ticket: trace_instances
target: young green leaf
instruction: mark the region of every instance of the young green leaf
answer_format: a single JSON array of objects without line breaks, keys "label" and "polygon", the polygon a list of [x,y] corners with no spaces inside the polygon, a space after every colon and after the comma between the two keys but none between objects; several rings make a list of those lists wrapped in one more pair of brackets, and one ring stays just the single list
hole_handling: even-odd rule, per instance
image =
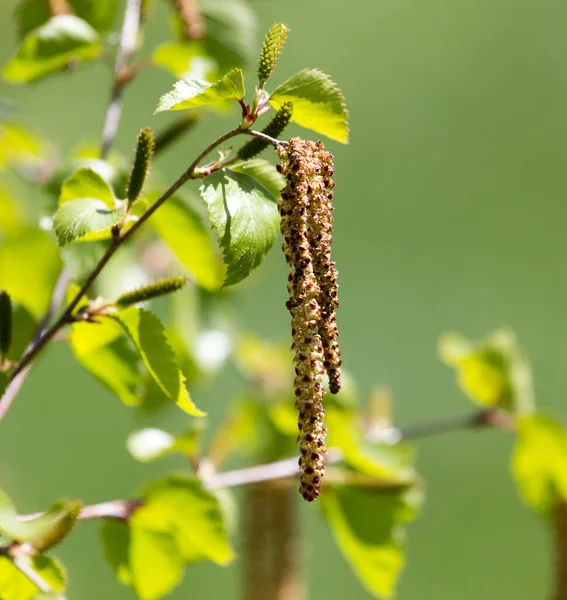
[{"label": "young green leaf", "polygon": [[259,87],[262,88],[273,72],[289,31],[288,27],[282,22],[272,25],[265,38],[262,46],[258,68]]},{"label": "young green leaf", "polygon": [[319,70],[307,68],[296,74],[276,88],[270,96],[269,102],[277,110],[281,109],[285,103],[291,102],[293,106],[292,121],[302,126],[342,143],[348,143],[348,112],[346,108],[343,95],[338,85],[331,80],[329,76]]},{"label": "young green leaf", "polygon": [[[5,600],[36,600],[40,591],[38,587],[11,562],[8,558],[0,556],[0,599]],[[18,557],[19,563],[29,571],[33,572],[55,592],[63,592],[66,586],[66,571],[58,560],[42,555]]]},{"label": "young green leaf", "polygon": [[201,80],[181,80],[175,83],[172,91],[161,97],[155,113],[170,110],[182,110],[215,104],[225,99],[242,99],[245,94],[242,69],[234,69],[214,84]]},{"label": "young green leaf", "polygon": [[128,185],[127,196],[129,202],[131,203],[135,201],[141,193],[144,183],[149,171],[154,150],[154,136],[151,128],[147,127],[140,131],[138,137],[135,158],[132,168]]},{"label": "young green leaf", "polygon": [[8,291],[13,303],[18,303],[24,307],[36,318],[41,318],[49,304],[51,294],[62,265],[58,250],[48,234],[38,229],[21,229],[3,237],[1,249],[0,272],[0,288]]},{"label": "young green leaf", "polygon": [[384,490],[378,491],[361,488],[327,486],[320,499],[322,508],[339,548],[366,589],[375,596],[388,599],[393,597],[396,582],[404,563],[403,547],[404,543],[404,531],[401,524],[414,518],[422,496],[414,490]]},{"label": "young green leaf", "polygon": [[142,403],[143,374],[138,367],[138,354],[125,337],[119,324],[110,319],[101,319],[100,323],[95,325],[88,323],[74,323],[71,329],[70,340],[71,349],[82,366],[119,397],[122,402],[128,406],[138,406]]},{"label": "young green leaf", "polygon": [[212,233],[205,223],[205,218],[198,211],[188,204],[177,198],[173,197],[168,200],[153,216],[150,222],[157,232],[159,236],[169,247],[177,257],[180,262],[188,269],[198,285],[208,291],[216,291],[220,289],[226,276],[226,268],[223,262]]},{"label": "young green leaf", "polygon": [[100,531],[101,541],[106,559],[115,573],[119,581],[125,585],[132,585],[132,578],[129,560],[129,550],[131,535],[130,529],[128,524],[124,522],[111,520],[105,520]]},{"label": "young green leaf", "polygon": [[12,336],[13,314],[11,298],[7,292],[3,290],[0,290],[0,363],[8,354],[10,350],[12,342]]},{"label": "young green leaf", "polygon": [[558,497],[567,500],[567,432],[560,424],[550,418],[539,415],[517,419],[517,440],[512,459],[512,470],[521,494],[525,501],[541,514],[550,516]]},{"label": "young green leaf", "polygon": [[[291,102],[286,102],[278,111],[271,121],[261,132],[277,140],[291,120],[293,106]],[[260,153],[270,145],[268,141],[255,137],[240,148],[236,156],[242,160],[248,160]]]},{"label": "young green leaf", "polygon": [[200,429],[196,427],[191,427],[183,433],[174,436],[160,429],[154,428],[149,428],[140,430],[129,435],[127,441],[127,447],[130,454],[140,462],[151,462],[163,457],[178,453],[186,456],[190,456],[196,453],[199,445]]},{"label": "young green leaf", "polygon": [[[115,198],[111,188],[100,172],[93,168],[81,167],[75,171],[62,182],[58,205],[60,206],[71,201],[84,198],[90,198],[97,199],[104,203],[109,210],[115,209]],[[106,166],[108,163],[101,163]]]},{"label": "young green leaf", "polygon": [[226,170],[212,174],[205,179],[200,189],[202,197],[207,205],[209,217],[223,251],[227,272],[224,286],[232,285],[246,278],[261,262],[273,244],[279,229],[279,217],[276,199],[269,189],[248,174]]},{"label": "young green leaf", "polygon": [[63,15],[51,18],[47,23],[32,31],[26,36],[17,52],[3,69],[2,74],[5,80],[14,83],[22,83],[37,79],[64,68],[72,61],[86,60],[98,57],[102,49],[97,32],[87,23],[74,15]]},{"label": "young green leaf", "polygon": [[48,528],[33,540],[33,545],[37,552],[42,553],[47,551],[59,544],[73,529],[83,504],[79,501],[72,501],[70,502],[61,502],[61,510],[57,516],[51,522]]},{"label": "young green leaf", "polygon": [[157,281],[151,284],[135,289],[120,296],[116,301],[116,305],[120,307],[125,307],[166,295],[182,289],[188,282],[187,278],[181,275],[177,275]]},{"label": "young green leaf", "polygon": [[202,44],[194,41],[190,42],[186,41],[172,42],[163,43],[154,50],[152,57],[152,63],[172,73],[175,77],[187,80],[196,79],[210,81],[212,76],[217,72],[217,65],[216,61],[206,54]]},{"label": "young green leaf", "polygon": [[279,173],[274,165],[267,161],[262,159],[253,159],[231,165],[229,169],[232,172],[240,173],[251,177],[257,181],[269,191],[274,198],[278,198],[282,189],[285,185],[285,177]]},{"label": "young green leaf", "polygon": [[[117,225],[122,222],[126,214],[123,206],[114,210],[109,210],[103,201],[91,198],[82,198],[64,203],[54,215],[53,227],[60,246],[64,246],[74,241],[80,240],[91,234],[103,234],[103,237],[109,237],[113,226]],[[89,239],[102,239],[98,235]]]},{"label": "young green leaf", "polygon": [[149,485],[144,494],[145,505],[136,512],[143,516],[147,527],[170,534],[174,537],[186,562],[205,558],[221,565],[226,565],[232,561],[234,555],[227,538],[227,532],[218,498],[210,492],[204,489],[201,481],[194,477],[181,475],[173,475]]},{"label": "young green leaf", "polygon": [[131,306],[112,317],[121,325],[136,347],[146,367],[165,394],[170,398],[183,410],[193,416],[203,416],[206,415],[193,404],[185,386],[185,378],[176,364],[176,357],[167,340],[164,327],[158,317],[151,312]]}]

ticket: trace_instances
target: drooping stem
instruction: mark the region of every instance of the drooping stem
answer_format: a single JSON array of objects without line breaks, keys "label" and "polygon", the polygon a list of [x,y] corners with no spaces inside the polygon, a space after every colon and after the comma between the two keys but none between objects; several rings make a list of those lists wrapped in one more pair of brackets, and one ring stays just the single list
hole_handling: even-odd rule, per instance
[{"label": "drooping stem", "polygon": [[246,508],[246,519],[244,527],[246,537],[245,541],[242,600],[302,600],[305,596],[303,581],[299,569],[301,563],[299,543],[296,527],[295,502],[295,489],[288,485],[277,485],[270,481],[249,487],[247,491]]},{"label": "drooping stem", "polygon": [[567,504],[564,500],[559,500],[554,508],[552,528],[553,526],[554,549],[553,551],[555,560],[553,581],[554,585],[552,600],[567,600]]}]

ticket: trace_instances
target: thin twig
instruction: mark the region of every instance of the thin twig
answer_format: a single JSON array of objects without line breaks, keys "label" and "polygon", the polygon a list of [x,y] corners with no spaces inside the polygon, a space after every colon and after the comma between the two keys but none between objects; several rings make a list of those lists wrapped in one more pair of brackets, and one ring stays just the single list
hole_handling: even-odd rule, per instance
[{"label": "thin twig", "polygon": [[53,592],[53,590],[49,584],[32,568],[25,562],[24,556],[13,556],[9,548],[7,551],[2,553],[8,560],[10,560],[15,567],[44,594],[49,594]]},{"label": "thin twig", "polygon": [[114,81],[109,104],[107,110],[103,129],[101,149],[101,158],[105,159],[117,134],[122,110],[122,99],[124,87],[129,78],[124,76],[128,68],[130,59],[135,49],[140,22],[141,6],[141,0],[127,0],[122,30],[114,70]]},{"label": "thin twig", "polygon": [[249,135],[261,139],[270,144],[276,149],[284,145],[288,142],[275,139],[268,135],[259,131],[248,129],[242,131],[245,135]]}]

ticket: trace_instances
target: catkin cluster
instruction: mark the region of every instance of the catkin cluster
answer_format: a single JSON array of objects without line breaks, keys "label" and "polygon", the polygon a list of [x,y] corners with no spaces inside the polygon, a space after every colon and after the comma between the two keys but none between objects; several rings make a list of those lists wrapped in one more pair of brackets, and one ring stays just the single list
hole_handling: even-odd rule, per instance
[{"label": "catkin cluster", "polygon": [[294,388],[298,413],[299,443],[300,493],[308,502],[318,498],[325,469],[325,433],[323,399],[325,393],[323,377],[328,374],[330,391],[336,394],[340,388],[340,356],[335,312],[338,306],[337,291],[337,271],[331,255],[333,220],[332,214],[333,180],[333,155],[323,149],[323,143],[293,138],[278,151],[282,160],[277,169],[286,177],[287,183],[281,194],[279,205],[282,232],[284,239],[282,248],[291,271],[288,278],[289,299],[287,305],[292,317],[292,331],[295,371]]}]

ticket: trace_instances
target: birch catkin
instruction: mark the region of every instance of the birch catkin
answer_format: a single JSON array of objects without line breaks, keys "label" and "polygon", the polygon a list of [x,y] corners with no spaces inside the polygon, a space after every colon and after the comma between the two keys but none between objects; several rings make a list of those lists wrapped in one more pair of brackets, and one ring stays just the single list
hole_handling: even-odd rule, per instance
[{"label": "birch catkin", "polygon": [[323,399],[325,391],[322,378],[328,372],[331,392],[336,393],[340,387],[340,357],[338,349],[335,310],[338,304],[337,295],[336,270],[330,255],[332,220],[330,198],[332,184],[332,155],[324,151],[322,144],[294,138],[278,151],[282,160],[277,169],[286,176],[287,183],[281,194],[279,205],[283,238],[283,249],[288,265],[293,269],[288,278],[289,299],[287,305],[292,317],[292,331],[295,371],[294,388],[298,413],[299,443],[300,493],[308,502],[318,498],[325,469],[325,433]]}]

